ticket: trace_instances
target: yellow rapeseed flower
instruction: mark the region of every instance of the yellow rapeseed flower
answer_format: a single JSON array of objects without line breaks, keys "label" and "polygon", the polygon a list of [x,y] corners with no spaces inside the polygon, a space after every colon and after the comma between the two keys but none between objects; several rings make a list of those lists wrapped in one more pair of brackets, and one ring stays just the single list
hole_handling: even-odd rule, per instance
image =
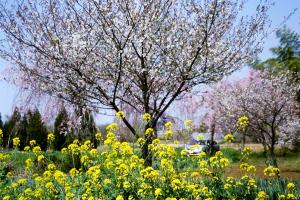
[{"label": "yellow rapeseed flower", "polygon": [[150,128],[146,129],[145,135],[149,137],[153,135],[154,133],[154,129],[153,128]]},{"label": "yellow rapeseed flower", "polygon": [[186,120],[185,119],[184,124],[187,129],[192,129],[193,127],[193,121],[191,120]]},{"label": "yellow rapeseed flower", "polygon": [[264,169],[264,175],[267,176],[271,177],[272,176],[278,176],[280,174],[280,170],[277,168],[272,166],[268,166],[268,167]]},{"label": "yellow rapeseed flower", "polygon": [[102,134],[99,132],[95,134],[95,138],[97,141],[101,141]]},{"label": "yellow rapeseed flower", "polygon": [[15,137],[14,139],[13,137],[13,145],[16,149],[20,144],[20,140],[19,137]]},{"label": "yellow rapeseed flower", "polygon": [[37,158],[38,162],[42,162],[45,158],[44,155],[39,155]]},{"label": "yellow rapeseed flower", "polygon": [[72,168],[69,172],[69,173],[71,176],[75,176],[79,174],[79,172],[76,168]]},{"label": "yellow rapeseed flower", "polygon": [[155,197],[157,198],[162,195],[162,189],[160,188],[156,188],[155,191]]},{"label": "yellow rapeseed flower", "polygon": [[56,166],[53,164],[49,164],[47,167],[49,171],[55,171],[56,170]]},{"label": "yellow rapeseed flower", "polygon": [[173,134],[172,130],[166,130],[165,134],[167,139],[170,139],[173,135]]},{"label": "yellow rapeseed flower", "polygon": [[171,185],[173,189],[173,190],[177,190],[181,188],[181,181],[178,179],[174,179],[171,183]]},{"label": "yellow rapeseed flower", "polygon": [[32,160],[33,159],[28,158],[25,162],[26,169],[28,170],[32,169],[34,164]]},{"label": "yellow rapeseed flower", "polygon": [[145,142],[145,139],[143,138],[138,138],[137,142],[138,142],[140,146],[143,146]]},{"label": "yellow rapeseed flower", "polygon": [[117,118],[122,119],[124,118],[125,112],[124,111],[120,111],[115,114]]},{"label": "yellow rapeseed flower", "polygon": [[123,196],[122,195],[118,195],[116,198],[116,200],[124,200]]},{"label": "yellow rapeseed flower", "polygon": [[243,150],[242,149],[242,153],[248,155],[252,152],[252,148],[248,146],[245,146]]},{"label": "yellow rapeseed flower", "polygon": [[173,125],[172,122],[168,121],[170,122],[166,122],[165,125],[166,129],[168,130],[172,129]]},{"label": "yellow rapeseed flower", "polygon": [[30,146],[26,146],[23,148],[25,149],[23,150],[27,152],[30,151]]},{"label": "yellow rapeseed flower", "polygon": [[295,188],[295,184],[291,182],[290,181],[287,185],[287,189],[290,190],[296,189]]},{"label": "yellow rapeseed flower", "polygon": [[143,120],[148,123],[150,122],[151,118],[151,114],[147,113],[146,112],[143,116]]},{"label": "yellow rapeseed flower", "polygon": [[105,184],[103,185],[107,185],[111,184],[111,180],[107,178],[105,179],[104,179],[103,183]]},{"label": "yellow rapeseed flower", "polygon": [[52,192],[56,191],[55,190],[55,185],[51,182],[47,182],[45,186],[46,188],[47,189]]},{"label": "yellow rapeseed flower", "polygon": [[31,147],[32,145],[32,147],[36,145],[36,140],[31,140],[29,143]]},{"label": "yellow rapeseed flower", "polygon": [[230,133],[229,133],[225,135],[224,138],[226,142],[231,143],[234,139],[233,135]]},{"label": "yellow rapeseed flower", "polygon": [[131,186],[130,182],[126,181],[123,183],[123,188],[125,189],[129,189]]},{"label": "yellow rapeseed flower", "polygon": [[117,132],[118,128],[118,125],[116,123],[112,123],[106,127],[107,132],[112,132],[113,133]]},{"label": "yellow rapeseed flower", "polygon": [[239,128],[244,130],[249,124],[249,118],[246,116],[241,116],[238,120],[237,124]]},{"label": "yellow rapeseed flower", "polygon": [[10,200],[10,196],[8,195],[7,195],[3,197],[3,200]]},{"label": "yellow rapeseed flower", "polygon": [[267,194],[263,191],[260,191],[257,195],[257,196],[255,200],[265,200],[267,198]]},{"label": "yellow rapeseed flower", "polygon": [[[290,200],[296,200],[296,196],[294,194],[290,193],[287,194],[287,199]],[[299,196],[298,195],[298,197],[299,197]]]},{"label": "yellow rapeseed flower", "polygon": [[33,151],[33,153],[37,154],[41,153],[41,147],[39,146],[35,146],[32,151]]},{"label": "yellow rapeseed flower", "polygon": [[55,139],[55,135],[53,133],[49,133],[47,137],[47,138],[49,142],[53,142]]}]

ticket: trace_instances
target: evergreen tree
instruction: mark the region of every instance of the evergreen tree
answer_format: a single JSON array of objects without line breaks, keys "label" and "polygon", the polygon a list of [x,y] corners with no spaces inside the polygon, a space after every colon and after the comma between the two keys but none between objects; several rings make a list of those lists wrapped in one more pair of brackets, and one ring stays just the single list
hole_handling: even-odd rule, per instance
[{"label": "evergreen tree", "polygon": [[24,114],[20,123],[20,125],[17,133],[17,137],[21,138],[20,139],[20,144],[19,148],[23,150],[26,145],[27,137],[27,131],[28,123],[26,114]]},{"label": "evergreen tree", "polygon": [[65,108],[63,107],[62,107],[57,116],[55,120],[54,127],[54,131],[55,139],[53,143],[53,148],[56,150],[62,150],[60,149],[64,146],[67,146],[66,142],[70,143],[72,141],[66,141],[67,137],[70,136],[71,133],[69,133],[68,120],[69,122],[68,114]]},{"label": "evergreen tree", "polygon": [[97,129],[96,131],[96,127],[93,115],[92,115],[91,111],[87,110],[86,110],[83,115],[81,121],[81,125],[79,133],[79,138],[81,141],[90,140],[93,142],[91,143],[96,143],[95,136]]},{"label": "evergreen tree", "polygon": [[20,127],[21,119],[21,115],[18,108],[16,107],[12,115],[5,123],[3,127],[3,139],[4,145],[2,145],[8,147],[6,148],[12,147],[12,139],[15,137],[17,137],[17,134]]},{"label": "evergreen tree", "polygon": [[37,109],[32,113],[31,111],[28,111],[27,115],[28,121],[28,126],[26,130],[27,134],[27,139],[26,143],[29,144],[29,141],[32,140],[36,140],[37,144],[40,145],[43,150],[45,150],[47,146],[47,129],[42,120],[42,119],[41,115]]},{"label": "evergreen tree", "polygon": [[[3,131],[3,122],[1,116],[1,112],[0,114],[0,130],[2,130],[3,133]],[[2,138],[0,138],[0,149],[4,146],[3,143],[4,145],[3,140],[3,134],[2,132]]]},{"label": "evergreen tree", "polygon": [[1,113],[0,114],[0,129],[4,130],[3,129],[3,123]]}]

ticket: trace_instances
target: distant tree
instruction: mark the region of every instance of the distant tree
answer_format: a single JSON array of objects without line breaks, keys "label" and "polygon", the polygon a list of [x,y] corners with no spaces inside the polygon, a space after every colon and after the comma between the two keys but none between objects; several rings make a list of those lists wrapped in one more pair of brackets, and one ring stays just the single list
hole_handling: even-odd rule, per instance
[{"label": "distant tree", "polygon": [[26,145],[27,137],[27,132],[28,122],[26,114],[24,114],[22,118],[18,129],[17,134],[16,136],[20,138],[20,144],[19,148],[21,149],[25,149],[24,148],[27,144]]},{"label": "distant tree", "polygon": [[69,128],[68,123],[69,119],[68,114],[65,108],[66,107],[62,107],[59,112],[55,120],[54,125],[54,131],[55,139],[53,143],[53,148],[56,150],[60,150],[64,145],[68,145],[66,143],[66,139],[69,134],[71,134]]},{"label": "distant tree", "polygon": [[273,165],[277,166],[275,154],[275,146],[279,143],[292,143],[295,137],[295,131],[299,130],[300,122],[296,115],[299,109],[294,98],[297,88],[290,85],[286,76],[281,75],[280,77],[275,76],[271,76],[265,73],[252,72],[247,79],[232,83],[225,83],[221,84],[212,91],[210,95],[215,101],[210,111],[216,120],[212,120],[215,125],[221,129],[234,131],[237,120],[244,115],[249,118],[249,123],[248,130],[256,140],[262,144],[268,154],[269,160]]},{"label": "distant tree", "polygon": [[4,130],[3,129],[3,123],[1,113],[0,114],[0,129]]},{"label": "distant tree", "polygon": [[[264,61],[258,60],[254,62],[252,66],[256,69],[266,71],[274,75],[278,75],[289,72],[290,76],[290,80],[292,84],[294,83],[300,85],[300,34],[285,27],[277,31],[276,35],[279,40],[279,47],[274,47],[270,49],[275,56]],[[297,98],[300,103],[300,88],[297,93]]]},{"label": "distant tree", "polygon": [[96,137],[94,137],[97,130],[96,127],[93,115],[92,115],[91,111],[87,110],[85,110],[83,114],[79,115],[82,116],[81,119],[80,125],[78,133],[78,138],[82,141],[86,140],[90,140],[94,143],[96,143],[95,138]]},{"label": "distant tree", "polygon": [[12,116],[5,122],[3,129],[3,141],[5,145],[7,148],[12,147],[12,138],[16,137],[19,129],[20,127],[21,119],[21,115],[18,108],[16,107],[13,112]]},{"label": "distant tree", "polygon": [[36,140],[37,144],[41,146],[41,148],[45,150],[47,146],[47,129],[42,120],[42,119],[41,115],[37,109],[32,113],[31,111],[28,111],[27,115],[28,119],[28,126],[26,130],[27,134],[27,139],[26,143],[28,144],[30,140]]},{"label": "distant tree", "polygon": [[[3,122],[1,117],[1,113],[0,113],[0,130],[2,130],[2,132],[3,132]],[[0,138],[0,149],[1,149],[4,143],[3,143],[3,138]],[[2,137],[4,136],[2,135]],[[3,133],[2,133],[3,134]]]}]

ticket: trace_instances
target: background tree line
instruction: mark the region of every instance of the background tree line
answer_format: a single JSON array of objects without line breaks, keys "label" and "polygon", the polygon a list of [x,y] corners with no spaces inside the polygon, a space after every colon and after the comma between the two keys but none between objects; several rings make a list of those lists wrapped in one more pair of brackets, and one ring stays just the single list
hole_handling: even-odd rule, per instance
[{"label": "background tree line", "polygon": [[44,151],[47,147],[47,136],[51,131],[55,135],[55,139],[52,144],[51,148],[56,150],[60,150],[64,147],[67,147],[74,139],[78,139],[79,141],[90,140],[94,143],[96,142],[95,138],[95,134],[97,131],[93,116],[90,112],[86,111],[81,119],[80,127],[76,129],[72,126],[72,129],[69,120],[69,116],[67,111],[64,107],[60,109],[54,121],[53,126],[45,124],[40,113],[38,109],[30,110],[24,113],[20,112],[19,108],[16,107],[13,112],[11,116],[5,121],[2,120],[1,113],[0,116],[0,127],[3,131],[3,139],[2,146],[5,148],[12,148],[13,145],[12,140],[15,136],[20,138],[20,145],[19,147],[22,151],[26,145],[27,146],[31,140],[36,140],[37,143]]}]

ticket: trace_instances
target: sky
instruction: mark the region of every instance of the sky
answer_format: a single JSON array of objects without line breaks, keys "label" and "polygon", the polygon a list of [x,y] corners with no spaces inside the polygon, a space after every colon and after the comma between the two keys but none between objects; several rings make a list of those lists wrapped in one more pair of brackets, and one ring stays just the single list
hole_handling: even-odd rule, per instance
[{"label": "sky", "polygon": [[[287,27],[299,33],[300,33],[300,0],[274,0],[276,5],[272,7],[269,13],[269,16],[272,21],[272,27],[278,27],[284,20],[284,18],[296,8],[298,9],[289,19],[286,24]],[[4,119],[12,113],[13,109],[17,104],[16,100],[16,96],[18,93],[18,89],[16,86],[8,84],[8,83],[0,79],[0,113]],[[266,59],[272,55],[269,49],[277,45],[278,41],[276,38],[275,33],[271,33],[268,37],[265,42],[264,49],[262,53],[258,56],[263,60]],[[247,66],[239,70],[232,75],[233,78],[239,78],[246,75],[248,70]],[[0,76],[5,68],[9,67],[9,63],[6,62],[0,59]],[[249,3],[255,3],[259,0],[249,0]],[[102,123],[109,121],[109,117],[106,119],[102,119]]]}]

